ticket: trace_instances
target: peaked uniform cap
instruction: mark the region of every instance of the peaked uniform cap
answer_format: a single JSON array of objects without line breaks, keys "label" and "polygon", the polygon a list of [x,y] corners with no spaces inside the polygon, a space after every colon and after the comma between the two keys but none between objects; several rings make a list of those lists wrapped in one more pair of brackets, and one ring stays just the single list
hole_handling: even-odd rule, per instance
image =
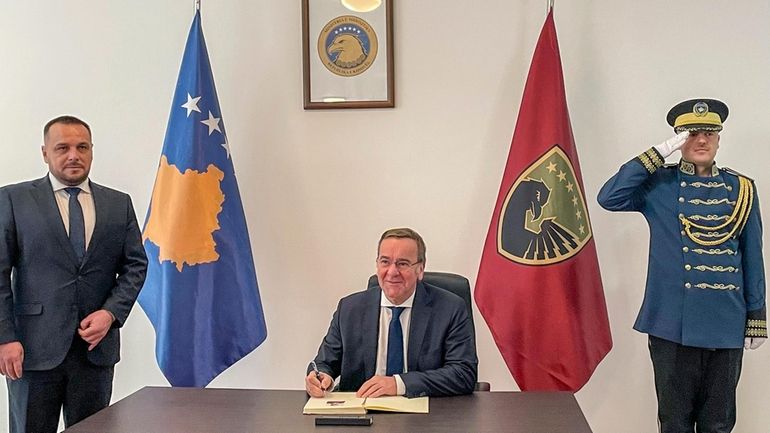
[{"label": "peaked uniform cap", "polygon": [[723,128],[723,122],[727,119],[729,112],[728,107],[722,102],[715,99],[700,98],[687,100],[679,103],[669,110],[667,117],[668,124],[674,127],[675,132],[679,133],[686,130],[691,131],[705,130],[706,131],[721,131]]}]

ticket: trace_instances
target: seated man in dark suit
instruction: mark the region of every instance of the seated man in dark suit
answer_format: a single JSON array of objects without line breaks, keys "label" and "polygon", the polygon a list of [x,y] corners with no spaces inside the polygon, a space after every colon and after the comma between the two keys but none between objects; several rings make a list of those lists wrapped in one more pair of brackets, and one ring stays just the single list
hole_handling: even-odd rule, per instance
[{"label": "seated man in dark suit", "polygon": [[350,295],[340,300],[327,333],[313,362],[308,368],[305,382],[307,392],[313,397],[322,397],[325,390],[330,390],[336,377],[340,376],[339,391],[356,391],[359,397],[401,395],[409,397],[459,395],[473,392],[477,376],[477,355],[471,318],[463,300],[456,295],[442,289],[435,289],[422,284],[425,261],[425,245],[420,235],[408,228],[386,230],[380,239],[376,264],[379,286]]}]

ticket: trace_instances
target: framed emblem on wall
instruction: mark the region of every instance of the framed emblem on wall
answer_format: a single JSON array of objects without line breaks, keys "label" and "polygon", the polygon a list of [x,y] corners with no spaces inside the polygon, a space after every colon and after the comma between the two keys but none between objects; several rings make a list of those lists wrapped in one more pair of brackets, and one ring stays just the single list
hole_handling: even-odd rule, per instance
[{"label": "framed emblem on wall", "polygon": [[302,0],[304,109],[366,108],[385,108],[394,107],[393,33],[392,28],[393,0]]}]

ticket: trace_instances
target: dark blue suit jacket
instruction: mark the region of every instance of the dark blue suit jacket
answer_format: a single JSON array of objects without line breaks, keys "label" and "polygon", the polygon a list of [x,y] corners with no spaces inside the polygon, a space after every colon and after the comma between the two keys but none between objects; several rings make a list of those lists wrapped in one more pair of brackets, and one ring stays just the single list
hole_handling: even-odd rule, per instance
[{"label": "dark blue suit jacket", "polygon": [[[400,375],[405,384],[407,397],[457,395],[473,392],[477,377],[477,360],[475,340],[471,319],[464,301],[459,297],[445,290],[426,286],[418,282],[412,309],[408,340],[407,367],[408,372]],[[375,375],[378,340],[381,288],[377,286],[341,299],[334,314],[328,331],[320,347],[315,360],[319,370],[333,377],[340,376],[339,391],[356,391],[367,380]]]},{"label": "dark blue suit jacket", "polygon": [[0,344],[20,340],[25,350],[23,370],[47,370],[58,366],[67,354],[81,320],[96,310],[107,309],[116,319],[107,335],[87,356],[94,365],[111,366],[118,362],[120,357],[119,329],[127,318],[145,278],[147,262],[132,203],[128,195],[91,182],[96,217],[95,228],[82,263],[78,264],[59,212],[48,176],[40,179],[0,188]]}]

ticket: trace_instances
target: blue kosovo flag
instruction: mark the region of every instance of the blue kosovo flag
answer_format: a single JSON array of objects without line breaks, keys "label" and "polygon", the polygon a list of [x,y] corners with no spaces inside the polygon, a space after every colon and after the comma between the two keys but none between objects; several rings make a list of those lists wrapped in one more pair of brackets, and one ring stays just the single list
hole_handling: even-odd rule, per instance
[{"label": "blue kosovo flag", "polygon": [[200,11],[197,11],[189,33],[175,92],[152,197],[143,232],[143,239],[149,262],[147,278],[138,300],[156,330],[156,357],[161,370],[172,386],[204,387],[219,374],[260,345],[266,339],[266,328],[246,222],[201,25]]}]

